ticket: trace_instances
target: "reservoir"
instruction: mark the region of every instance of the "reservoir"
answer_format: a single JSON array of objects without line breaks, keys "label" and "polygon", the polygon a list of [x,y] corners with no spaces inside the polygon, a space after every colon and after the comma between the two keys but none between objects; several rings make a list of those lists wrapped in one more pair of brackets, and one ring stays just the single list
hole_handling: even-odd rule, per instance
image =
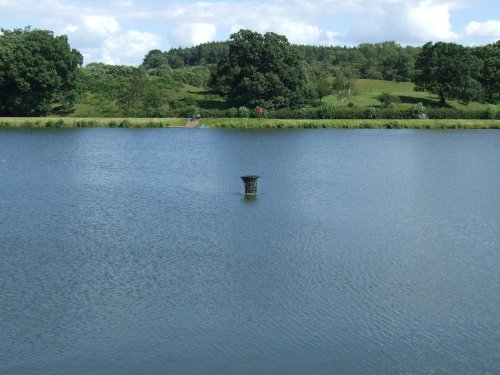
[{"label": "reservoir", "polygon": [[[356,130],[114,129],[0,129],[0,374],[10,375],[317,374],[443,374],[500,374],[500,131],[488,130]],[[258,196],[245,197],[241,175],[260,175]]]}]

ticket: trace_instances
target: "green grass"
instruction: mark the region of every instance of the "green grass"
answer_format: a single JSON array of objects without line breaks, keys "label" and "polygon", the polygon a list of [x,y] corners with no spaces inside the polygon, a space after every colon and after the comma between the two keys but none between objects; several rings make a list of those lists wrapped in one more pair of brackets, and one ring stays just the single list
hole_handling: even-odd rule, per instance
[{"label": "green grass", "polygon": [[[400,83],[380,80],[360,79],[357,84],[357,93],[341,103],[334,94],[323,98],[322,103],[332,105],[337,108],[347,107],[350,102],[357,108],[380,107],[380,102],[375,98],[384,92],[388,92],[399,97],[402,103],[394,105],[395,109],[405,109],[412,108],[416,103],[422,102],[426,108],[438,107],[439,101],[436,96],[425,92],[415,92],[413,83],[409,82]],[[227,103],[225,99],[206,88],[197,87],[184,84],[179,84],[170,88],[163,93],[165,98],[181,107],[185,105],[194,105],[202,109],[216,109],[223,110],[227,109]],[[108,99],[105,95],[99,95],[87,92],[81,101],[75,105],[73,110],[67,117],[120,117],[124,115],[115,100]],[[447,107],[464,110],[483,110],[492,105],[473,102],[466,106],[455,101],[447,101]],[[495,106],[500,113],[500,103]]]},{"label": "green grass", "polygon": [[67,128],[90,127],[125,127],[148,128],[183,127],[187,119],[177,118],[97,118],[87,117],[83,118],[71,117],[67,117],[63,118],[59,117],[28,117],[24,118],[20,117],[0,117],[0,127],[15,127],[38,128],[48,128],[55,127]]},{"label": "green grass", "polygon": [[[380,106],[380,102],[375,98],[384,92],[388,92],[399,97],[402,103],[395,105],[396,108],[410,108],[418,102],[422,102],[425,107],[439,107],[439,97],[425,92],[417,92],[413,90],[414,84],[410,82],[395,82],[379,80],[364,79],[360,79],[357,84],[357,93],[341,103],[334,94],[323,98],[323,103],[333,105],[336,107],[346,107],[348,103],[352,103],[357,107],[376,107]],[[466,109],[475,110],[484,110],[491,104],[485,104],[472,102],[467,105],[462,104],[456,101],[447,101],[447,105],[451,108],[466,110]],[[500,111],[500,103],[496,106]]]},{"label": "green grass", "polygon": [[[380,120],[315,120],[275,119],[233,118],[205,118],[201,123],[207,127],[218,128],[250,128],[254,129],[273,128],[316,128],[379,129],[383,128],[396,129],[401,128],[424,129],[500,129],[500,120]],[[0,122],[0,127],[13,127],[44,128],[58,127],[65,128],[92,127],[119,127],[152,128],[183,127],[187,119],[179,118],[163,118],[159,119],[139,118],[59,118],[53,117],[37,118],[1,117]]]},{"label": "green grass", "polygon": [[322,120],[268,119],[214,118],[201,120],[207,127],[228,128],[336,128],[359,129],[365,128],[370,129],[396,129],[400,128],[423,129],[500,129],[500,120],[397,120],[386,120],[382,119],[372,120]]}]

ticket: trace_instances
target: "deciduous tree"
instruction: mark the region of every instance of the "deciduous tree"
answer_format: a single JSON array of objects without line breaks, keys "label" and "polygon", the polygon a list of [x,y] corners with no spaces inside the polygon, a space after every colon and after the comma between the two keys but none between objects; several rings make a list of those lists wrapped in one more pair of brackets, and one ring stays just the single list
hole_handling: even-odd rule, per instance
[{"label": "deciduous tree", "polygon": [[82,64],[84,58],[77,50],[70,47],[66,36],[54,36],[53,32],[45,30],[34,30],[27,29],[1,30],[0,37],[0,114],[12,116],[47,115],[57,103],[63,110],[68,110],[75,102],[81,92],[81,82],[78,69]]},{"label": "deciduous tree", "polygon": [[351,67],[346,66],[341,68],[337,71],[335,79],[333,85],[334,92],[336,92],[338,99],[342,102],[344,101],[352,95],[355,94],[357,88],[356,85],[358,78],[358,74],[357,70]]},{"label": "deciduous tree", "polygon": [[462,102],[467,103],[473,100],[480,100],[483,94],[483,90],[479,81],[482,64],[481,60],[475,56],[466,48],[458,44],[439,42],[434,44],[430,42],[424,45],[416,60],[414,82],[416,91],[427,91],[439,96],[441,106],[445,105],[446,99],[456,99]]},{"label": "deciduous tree", "polygon": [[216,83],[218,88],[226,91],[231,105],[236,106],[244,105],[248,106],[263,105],[269,107],[283,107],[301,105],[311,99],[311,92],[304,62],[296,49],[291,46],[285,36],[269,32],[263,35],[247,30],[240,30],[239,32],[231,35],[228,56],[222,59],[219,63],[212,82]]}]

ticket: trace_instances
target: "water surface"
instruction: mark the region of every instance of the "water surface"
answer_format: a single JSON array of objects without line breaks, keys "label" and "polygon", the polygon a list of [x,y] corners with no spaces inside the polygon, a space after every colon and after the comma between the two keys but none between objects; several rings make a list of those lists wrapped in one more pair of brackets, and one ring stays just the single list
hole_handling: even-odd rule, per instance
[{"label": "water surface", "polygon": [[[0,374],[13,375],[292,374],[499,374],[500,364],[500,131],[344,130],[95,129],[0,130]],[[259,196],[245,200],[240,175],[259,174]]]}]

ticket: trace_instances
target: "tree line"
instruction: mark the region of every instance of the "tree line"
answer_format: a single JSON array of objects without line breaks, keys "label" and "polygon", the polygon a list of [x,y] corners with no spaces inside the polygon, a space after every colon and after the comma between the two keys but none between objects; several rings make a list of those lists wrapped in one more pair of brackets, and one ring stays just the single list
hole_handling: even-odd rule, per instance
[{"label": "tree line", "polygon": [[321,105],[322,98],[334,92],[342,102],[356,91],[356,80],[362,78],[381,79],[400,82],[413,81],[417,90],[430,92],[438,96],[441,105],[452,99],[466,103],[473,101],[496,103],[500,101],[500,41],[482,46],[466,47],[453,43],[428,43],[421,47],[401,46],[397,42],[366,43],[353,47],[291,45],[285,36],[270,32],[262,34],[249,30],[242,30],[231,35],[228,41],[207,43],[187,48],[173,48],[168,51],[154,50],[147,53],[141,66],[137,67],[92,63],[82,68],[83,59],[81,53],[70,47],[66,36],[55,36],[52,31],[27,29],[0,30],[0,115],[7,116],[43,115],[67,111],[87,93],[91,92],[96,105],[109,101],[121,109],[122,113],[131,116],[162,116],[170,109],[186,107],[194,104],[190,98],[171,95],[185,84],[200,87],[207,87],[226,98],[228,106],[260,106],[271,108],[314,106]]}]

